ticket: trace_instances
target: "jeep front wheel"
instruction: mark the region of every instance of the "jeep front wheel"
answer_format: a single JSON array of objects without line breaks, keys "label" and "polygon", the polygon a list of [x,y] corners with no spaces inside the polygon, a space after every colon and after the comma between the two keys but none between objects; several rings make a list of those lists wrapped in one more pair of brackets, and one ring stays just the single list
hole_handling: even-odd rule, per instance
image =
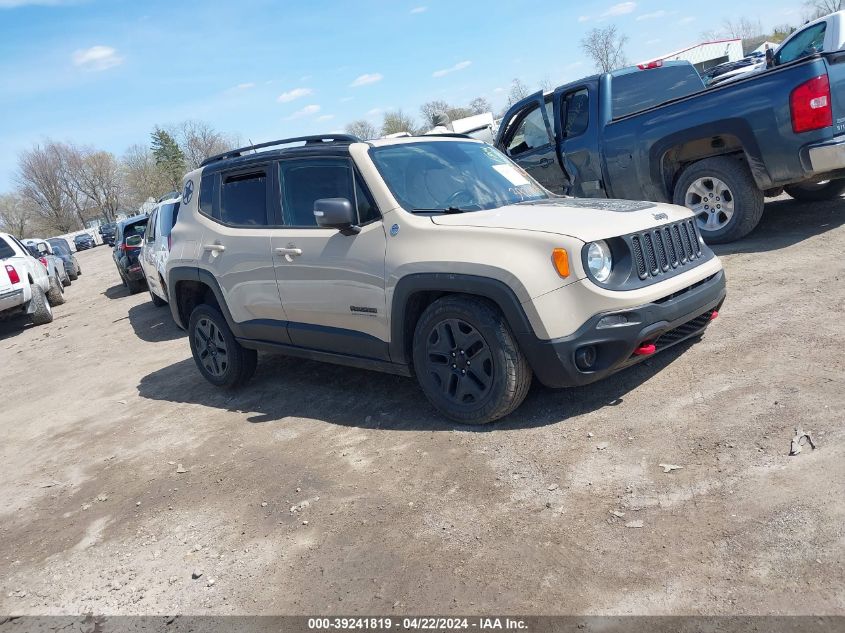
[{"label": "jeep front wheel", "polygon": [[247,382],[254,374],[257,363],[257,352],[243,347],[236,341],[222,314],[212,306],[203,304],[196,307],[191,314],[188,329],[190,345],[194,360],[201,374],[213,385],[225,388],[235,388]]},{"label": "jeep front wheel", "polygon": [[416,375],[423,392],[437,410],[454,421],[467,424],[485,424],[509,414],[519,406],[527,395],[532,380],[532,371],[500,311],[491,303],[483,299],[465,296],[447,296],[432,303],[421,316],[416,326],[413,343],[413,362]]}]

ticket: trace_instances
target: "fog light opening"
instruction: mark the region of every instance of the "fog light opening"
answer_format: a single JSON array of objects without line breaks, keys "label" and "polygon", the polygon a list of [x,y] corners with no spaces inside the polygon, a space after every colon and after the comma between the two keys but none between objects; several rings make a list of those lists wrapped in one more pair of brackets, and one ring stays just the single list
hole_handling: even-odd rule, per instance
[{"label": "fog light opening", "polygon": [[592,345],[577,348],[575,355],[575,362],[578,369],[582,371],[590,371],[595,365],[597,357],[597,349]]}]

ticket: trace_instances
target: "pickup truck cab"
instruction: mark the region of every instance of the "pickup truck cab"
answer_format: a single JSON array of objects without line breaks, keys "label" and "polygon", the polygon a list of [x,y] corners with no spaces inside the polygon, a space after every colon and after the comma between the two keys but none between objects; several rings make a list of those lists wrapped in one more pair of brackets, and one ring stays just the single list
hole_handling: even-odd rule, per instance
[{"label": "pickup truck cab", "polygon": [[0,233],[0,319],[6,319],[23,313],[29,316],[35,325],[47,324],[53,320],[53,314],[48,295],[54,292],[46,267],[30,253],[26,246],[10,234]]},{"label": "pickup truck cab", "polygon": [[605,197],[672,202],[692,209],[704,240],[715,243],[733,241],[749,233],[761,219],[765,195],[777,195],[784,189],[795,198],[824,199],[839,196],[845,188],[845,53],[827,53],[799,59],[729,84],[707,89],[692,65],[687,62],[656,62],[581,79],[546,93],[538,92],[515,104],[504,116],[495,144],[551,191],[583,197]]}]

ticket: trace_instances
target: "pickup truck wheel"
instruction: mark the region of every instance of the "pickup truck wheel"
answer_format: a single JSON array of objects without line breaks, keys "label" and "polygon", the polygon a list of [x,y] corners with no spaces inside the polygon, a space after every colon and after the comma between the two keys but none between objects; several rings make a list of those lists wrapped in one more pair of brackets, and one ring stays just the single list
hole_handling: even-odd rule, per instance
[{"label": "pickup truck wheel", "polygon": [[757,186],[746,164],[734,158],[726,157],[714,157],[693,163],[684,170],[676,184],[673,196],[673,203],[691,208],[695,215],[698,227],[702,236],[707,243],[725,243],[739,239],[752,231],[760,221],[764,207],[764,196]]},{"label": "pickup truck wheel", "polygon": [[425,395],[437,410],[454,421],[467,424],[485,424],[509,414],[519,406],[527,395],[532,379],[532,371],[513,336],[502,314],[494,305],[483,299],[463,296],[447,296],[432,303],[421,316],[416,326],[413,343],[413,360],[416,376]]},{"label": "pickup truck wheel", "polygon": [[824,201],[838,199],[845,191],[845,179],[825,181],[818,183],[808,183],[784,186],[784,191],[794,199],[804,201]]},{"label": "pickup truck wheel", "polygon": [[126,283],[128,290],[130,294],[136,294],[142,290],[144,286],[144,280],[132,280],[127,278]]},{"label": "pickup truck wheel", "polygon": [[47,298],[51,306],[55,306],[63,304],[65,301],[64,294],[64,288],[61,282],[55,274],[54,276],[50,278],[50,289],[47,293]]},{"label": "pickup truck wheel", "polygon": [[225,388],[235,388],[247,382],[254,374],[257,364],[257,352],[243,347],[236,341],[223,316],[218,310],[206,304],[195,307],[190,317],[188,331],[191,350],[195,362],[201,374],[213,385]]},{"label": "pickup truck wheel", "polygon": [[53,315],[51,307],[42,288],[36,284],[31,284],[31,291],[32,296],[31,300],[32,306],[31,318],[33,325],[41,325],[49,323],[53,321]]}]

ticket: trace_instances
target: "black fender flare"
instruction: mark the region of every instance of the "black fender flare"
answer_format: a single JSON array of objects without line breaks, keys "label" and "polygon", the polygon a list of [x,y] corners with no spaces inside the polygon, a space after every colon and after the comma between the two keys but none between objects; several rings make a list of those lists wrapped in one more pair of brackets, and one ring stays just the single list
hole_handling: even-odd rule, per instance
[{"label": "black fender flare", "polygon": [[390,360],[395,363],[411,363],[406,351],[407,343],[406,313],[410,298],[418,292],[439,292],[453,294],[466,294],[485,298],[493,302],[503,313],[510,329],[521,343],[527,336],[534,337],[534,331],[522,305],[513,289],[502,281],[486,277],[466,274],[440,273],[414,273],[402,277],[396,284],[393,291],[390,311],[391,319],[391,339],[389,349]]},{"label": "black fender flare", "polygon": [[206,270],[191,266],[177,266],[167,271],[167,287],[168,301],[174,321],[181,329],[187,329],[188,324],[182,321],[179,311],[179,303],[176,291],[179,282],[184,281],[199,282],[211,289],[220,310],[226,320],[228,325],[236,337],[240,336],[240,328],[233,319],[229,310],[222,291],[217,280],[212,273]]}]

